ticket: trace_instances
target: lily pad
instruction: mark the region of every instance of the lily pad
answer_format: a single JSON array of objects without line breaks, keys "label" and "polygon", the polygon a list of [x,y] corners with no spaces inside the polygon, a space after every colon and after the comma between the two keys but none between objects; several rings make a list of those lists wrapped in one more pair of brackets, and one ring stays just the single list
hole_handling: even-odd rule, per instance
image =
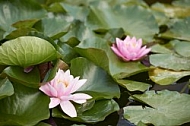
[{"label": "lily pad", "polygon": [[91,62],[84,58],[77,58],[71,61],[71,73],[75,76],[79,76],[82,78],[88,79],[87,80],[87,81],[78,91],[86,92],[87,93],[93,96],[94,99],[110,99],[116,97],[120,97],[120,91],[118,86],[108,74],[100,68],[96,66]]},{"label": "lily pad", "polygon": [[[112,99],[106,99],[108,100],[104,99],[106,100],[99,100],[95,102],[94,106],[90,109],[82,113],[81,112],[77,118],[69,118],[64,115],[60,110],[56,108],[57,109],[53,109],[53,117],[57,117],[62,118],[64,117],[74,121],[89,123],[95,123],[101,121],[102,121],[106,118],[105,117],[114,112],[119,110],[119,107],[117,103]],[[100,110],[101,107],[101,112]]]},{"label": "lily pad", "polygon": [[0,125],[34,125],[41,121],[49,118],[49,106],[48,108],[49,102],[49,97],[46,96],[37,89],[30,88],[18,83],[14,83],[13,86],[15,91],[13,95],[9,97],[3,98],[5,99],[0,100]]},{"label": "lily pad", "polygon": [[151,85],[146,83],[130,80],[125,80],[127,79],[123,80],[125,79],[121,80],[116,80],[120,85],[126,88],[130,91],[140,91],[144,92],[144,91],[149,89],[151,86]]},{"label": "lily pad", "polygon": [[176,22],[171,26],[169,30],[164,33],[162,33],[160,37],[172,39],[176,38],[174,39],[185,40],[190,41],[190,36],[189,38],[190,30],[190,24],[189,26],[190,22],[190,17],[186,17],[188,18],[182,19]]},{"label": "lily pad", "polygon": [[14,91],[14,89],[11,82],[7,79],[9,78],[4,78],[6,79],[0,79],[0,99],[5,98],[5,97],[13,95]]},{"label": "lily pad", "polygon": [[154,68],[149,71],[149,76],[152,81],[158,84],[163,85],[168,85],[172,84],[177,81],[183,77],[190,75],[190,71],[175,71],[169,70],[158,68]]},{"label": "lily pad", "polygon": [[6,67],[8,68],[4,69],[3,73],[5,73],[10,79],[18,82],[25,85],[26,86],[32,87],[35,88],[39,88],[40,79],[40,75],[38,69],[36,67],[34,68],[33,69],[31,72],[27,73],[24,72],[24,68],[16,66],[9,66],[11,67]]},{"label": "lily pad", "polygon": [[176,43],[174,47],[174,50],[179,54],[184,57],[186,57],[190,58],[190,49],[189,51],[190,46],[190,42],[186,41],[181,41],[183,42]]},{"label": "lily pad", "polygon": [[[129,34],[138,38],[141,38],[147,41],[151,41],[154,35],[154,34],[158,33],[158,26],[155,19],[151,13],[145,9],[140,6],[127,6],[129,7],[122,6],[118,6],[114,8],[109,6],[110,5],[105,5],[103,9],[102,7],[98,8],[97,6],[90,6],[90,12],[87,18],[87,20],[86,25],[93,30],[97,30],[95,31],[102,30],[106,30],[116,28],[123,28],[126,34]],[[139,17],[141,17],[141,20],[139,20]],[[146,31],[147,32],[142,32],[142,31]],[[149,21],[149,23],[146,22]]]},{"label": "lily pad", "polygon": [[[40,18],[45,17],[46,13],[45,13],[46,11],[37,3],[32,0],[24,1],[26,0],[19,0],[14,1],[10,0],[5,0],[7,1],[0,1],[0,9],[1,7],[0,15],[1,19],[0,20],[0,29],[2,29],[7,32],[6,33],[4,36],[5,36],[11,32],[11,31],[15,29],[11,25],[14,23],[19,22],[17,21],[31,20],[35,21],[37,19],[42,19]],[[29,22],[26,24],[30,23],[31,25],[31,22]]]},{"label": "lily pad", "polygon": [[128,77],[135,74],[146,71],[150,68],[148,68],[146,67],[139,62],[125,62],[120,59],[115,55],[111,49],[111,47],[106,40],[104,40],[100,38],[92,38],[90,39],[86,39],[86,40],[81,42],[75,49],[79,54],[87,58],[105,70],[110,73],[110,75],[117,79],[122,78]]},{"label": "lily pad", "polygon": [[0,63],[2,65],[16,65],[24,67],[31,66],[36,64],[40,64],[40,63],[49,61],[53,60],[57,58],[57,53],[55,48],[47,41],[43,39],[36,37],[28,36],[24,36],[11,40],[10,40],[4,43],[0,46],[0,58],[1,56]]},{"label": "lily pad", "polygon": [[[128,106],[124,108],[124,117],[134,124],[138,124],[140,121],[146,124],[152,124],[157,126],[164,125],[180,125],[185,123],[190,122],[190,111],[189,113],[190,108],[189,103],[190,105],[190,96],[187,94],[181,94],[177,92],[173,91],[170,91],[165,90],[161,91],[158,91],[156,94],[155,91],[148,91],[144,94],[140,95],[134,95],[133,97],[149,105],[151,107],[133,106]],[[183,106],[181,106],[181,103],[183,103]]]},{"label": "lily pad", "polygon": [[65,20],[60,18],[55,18],[55,17],[53,18],[44,18],[40,21],[37,24],[36,22],[35,28],[41,32],[45,34],[43,35],[45,35],[54,39],[57,39],[61,37],[68,32],[70,24],[70,23]]},{"label": "lily pad", "polygon": [[174,54],[152,54],[154,55],[150,55],[150,62],[153,66],[158,67],[169,69],[177,71],[184,70],[190,70],[190,58],[181,57],[181,56]]}]

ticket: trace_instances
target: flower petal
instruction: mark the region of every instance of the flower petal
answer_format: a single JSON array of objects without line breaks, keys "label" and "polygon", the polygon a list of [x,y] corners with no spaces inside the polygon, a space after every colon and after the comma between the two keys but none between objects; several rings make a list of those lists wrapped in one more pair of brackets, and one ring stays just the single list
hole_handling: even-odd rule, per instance
[{"label": "flower petal", "polygon": [[77,113],[75,108],[73,104],[69,101],[61,101],[60,105],[64,113],[65,112],[68,116],[73,117],[77,117]]},{"label": "flower petal", "polygon": [[120,51],[116,48],[115,43],[111,48],[114,53],[118,56],[122,58],[123,56]]},{"label": "flower petal", "polygon": [[53,108],[60,104],[60,99],[56,98],[50,98],[49,108]]},{"label": "flower petal", "polygon": [[76,83],[75,81],[75,84],[71,90],[71,94],[72,93],[76,91],[83,85],[84,85],[84,83],[88,80],[86,79],[80,79],[79,81],[78,79]]},{"label": "flower petal", "polygon": [[56,97],[57,96],[57,92],[53,86],[52,88],[52,84],[51,86],[48,82],[47,84],[42,85],[39,89],[47,95],[49,96],[53,96]]},{"label": "flower petal", "polygon": [[72,95],[72,99],[71,100],[75,102],[80,104],[85,103],[87,99],[91,99],[92,97],[90,95],[82,93],[77,93]]}]

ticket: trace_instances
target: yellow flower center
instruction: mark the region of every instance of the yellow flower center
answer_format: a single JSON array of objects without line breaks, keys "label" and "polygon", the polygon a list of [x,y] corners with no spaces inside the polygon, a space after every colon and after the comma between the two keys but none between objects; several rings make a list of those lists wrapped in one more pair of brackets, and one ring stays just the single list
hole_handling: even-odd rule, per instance
[{"label": "yellow flower center", "polygon": [[65,85],[66,88],[69,84],[67,81],[63,80],[60,80],[59,78],[58,83],[63,83],[61,84]]}]

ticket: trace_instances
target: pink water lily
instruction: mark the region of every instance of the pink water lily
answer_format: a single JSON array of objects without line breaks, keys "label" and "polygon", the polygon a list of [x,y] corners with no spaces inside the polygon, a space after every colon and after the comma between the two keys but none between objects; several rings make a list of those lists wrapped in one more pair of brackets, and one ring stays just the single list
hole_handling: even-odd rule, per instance
[{"label": "pink water lily", "polygon": [[141,59],[143,57],[149,53],[151,49],[150,48],[146,48],[146,46],[143,46],[142,48],[142,39],[138,39],[138,40],[134,37],[130,38],[128,35],[124,40],[122,40],[118,38],[116,38],[116,43],[113,44],[111,48],[116,55],[120,57],[125,61],[133,61]]},{"label": "pink water lily", "polygon": [[54,79],[41,86],[39,89],[43,92],[50,97],[50,99],[49,108],[53,108],[59,105],[60,103],[61,108],[68,116],[73,117],[77,117],[77,113],[75,108],[71,101],[72,101],[79,104],[85,103],[87,100],[93,98],[89,95],[84,93],[73,93],[76,91],[88,80],[84,79],[79,79],[79,77],[74,78],[71,74],[70,76],[70,70],[67,70],[65,73],[64,71],[59,69]]}]

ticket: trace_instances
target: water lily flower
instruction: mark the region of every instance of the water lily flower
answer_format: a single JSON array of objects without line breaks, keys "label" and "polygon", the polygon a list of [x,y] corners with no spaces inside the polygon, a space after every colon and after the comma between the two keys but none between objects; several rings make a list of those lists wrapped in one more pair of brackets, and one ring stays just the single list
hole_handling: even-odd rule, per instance
[{"label": "water lily flower", "polygon": [[151,49],[150,48],[146,48],[146,46],[143,46],[142,48],[142,39],[138,39],[138,40],[134,37],[130,38],[130,36],[128,36],[123,40],[122,40],[118,38],[116,38],[116,43],[113,44],[111,48],[116,55],[120,57],[125,61],[135,61],[140,59],[149,53]]},{"label": "water lily flower", "polygon": [[73,117],[77,117],[77,113],[75,108],[71,101],[72,101],[79,104],[85,103],[87,100],[93,98],[89,95],[84,93],[73,93],[76,91],[88,80],[84,79],[79,79],[79,77],[74,78],[71,74],[70,76],[70,70],[67,70],[65,73],[64,71],[59,69],[54,78],[49,82],[48,82],[40,87],[39,89],[43,92],[50,97],[50,99],[49,108],[53,108],[59,105],[60,103],[61,108],[68,116]]}]

